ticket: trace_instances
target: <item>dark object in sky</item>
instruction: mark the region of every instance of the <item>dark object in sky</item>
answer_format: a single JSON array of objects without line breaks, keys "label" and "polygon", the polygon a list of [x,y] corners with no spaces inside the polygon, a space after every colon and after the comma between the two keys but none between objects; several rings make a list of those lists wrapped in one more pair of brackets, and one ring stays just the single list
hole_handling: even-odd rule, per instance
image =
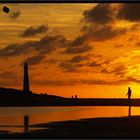
[{"label": "dark object in sky", "polygon": [[8,7],[4,6],[3,8],[3,12],[8,13],[9,13],[10,9]]}]

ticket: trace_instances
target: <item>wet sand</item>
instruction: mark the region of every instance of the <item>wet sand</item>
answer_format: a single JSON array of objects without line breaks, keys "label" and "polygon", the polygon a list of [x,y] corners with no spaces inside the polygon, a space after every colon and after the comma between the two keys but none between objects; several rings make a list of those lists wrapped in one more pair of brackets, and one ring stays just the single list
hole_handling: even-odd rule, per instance
[{"label": "wet sand", "polygon": [[37,129],[35,130],[30,131],[27,133],[20,133],[12,134],[0,133],[0,137],[17,137],[22,138],[26,137],[33,138],[106,138],[117,138],[140,138],[140,116],[135,116],[131,117],[124,117],[104,118],[98,118],[84,119],[68,121],[54,122],[41,124],[37,124],[30,126],[30,128],[33,127]]}]

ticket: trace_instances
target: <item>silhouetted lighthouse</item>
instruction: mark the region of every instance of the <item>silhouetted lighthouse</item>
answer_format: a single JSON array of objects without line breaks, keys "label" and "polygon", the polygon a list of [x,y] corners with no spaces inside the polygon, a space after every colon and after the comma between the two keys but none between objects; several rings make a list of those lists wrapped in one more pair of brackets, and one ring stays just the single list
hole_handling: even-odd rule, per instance
[{"label": "silhouetted lighthouse", "polygon": [[29,84],[28,70],[28,66],[27,62],[25,62],[24,67],[24,75],[23,88],[23,93],[27,94],[30,93]]}]

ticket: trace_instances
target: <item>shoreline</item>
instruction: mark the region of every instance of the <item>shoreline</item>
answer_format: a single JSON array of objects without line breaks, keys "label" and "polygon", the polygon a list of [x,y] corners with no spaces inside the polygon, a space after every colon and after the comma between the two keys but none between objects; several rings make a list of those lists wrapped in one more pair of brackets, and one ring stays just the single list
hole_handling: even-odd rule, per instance
[{"label": "shoreline", "polygon": [[57,122],[44,123],[40,124],[36,124],[29,126],[29,130],[31,128],[36,128],[36,130],[32,130],[28,132],[24,133],[0,133],[0,139],[1,137],[12,138],[57,138],[115,138],[113,137],[122,138],[120,137],[127,138],[133,138],[140,137],[140,116],[133,116],[129,117],[127,116],[125,117],[117,117],[97,118],[88,118],[76,120],[61,121]]},{"label": "shoreline", "polygon": [[[68,98],[61,100],[58,99],[57,101],[53,99],[51,100],[46,99],[45,101],[41,102],[43,100],[37,100],[37,98],[34,102],[33,99],[34,101],[34,97],[30,99],[28,99],[28,98],[24,100],[21,98],[20,102],[16,103],[17,102],[12,102],[15,100],[8,101],[10,100],[3,102],[5,101],[0,102],[0,107],[44,107],[42,106],[47,107],[54,107],[52,106],[56,107],[67,106],[65,107],[74,106],[128,106],[129,108],[130,104],[130,103],[128,99],[101,99],[103,98],[99,99],[83,99],[79,98],[75,100]],[[131,108],[132,106],[136,107],[139,107],[140,105],[140,99],[131,99]],[[28,102],[25,101],[29,100],[28,101]],[[24,101],[26,102],[23,102]]]}]

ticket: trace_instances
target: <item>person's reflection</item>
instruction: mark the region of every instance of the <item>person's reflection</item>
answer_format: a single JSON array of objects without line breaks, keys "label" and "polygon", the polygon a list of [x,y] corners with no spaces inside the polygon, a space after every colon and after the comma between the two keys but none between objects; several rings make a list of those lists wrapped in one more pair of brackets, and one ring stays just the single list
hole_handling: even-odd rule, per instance
[{"label": "person's reflection", "polygon": [[129,105],[128,113],[128,117],[131,117],[131,105]]},{"label": "person's reflection", "polygon": [[24,116],[24,133],[28,133],[29,129],[29,116]]}]

